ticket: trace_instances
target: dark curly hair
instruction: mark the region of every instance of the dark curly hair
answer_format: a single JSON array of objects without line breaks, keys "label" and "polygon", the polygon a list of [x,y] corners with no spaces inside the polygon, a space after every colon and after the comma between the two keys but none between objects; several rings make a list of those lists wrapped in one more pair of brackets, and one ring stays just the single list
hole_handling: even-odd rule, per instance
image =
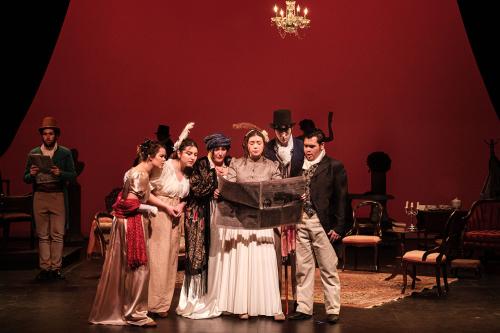
[{"label": "dark curly hair", "polygon": [[165,148],[157,141],[153,141],[149,139],[145,139],[145,141],[139,145],[137,147],[137,160],[140,162],[145,161],[150,157],[154,157],[158,152],[160,148]]},{"label": "dark curly hair", "polygon": [[180,152],[184,151],[186,148],[191,147],[196,147],[198,150],[198,146],[197,144],[194,140],[190,138],[187,138],[183,140],[179,146],[178,150],[173,152],[170,158],[174,159],[178,159],[177,151]]},{"label": "dark curly hair", "polygon": [[321,144],[325,142],[325,135],[323,131],[320,129],[316,128],[305,134],[305,138],[312,139],[310,138],[316,137],[317,139],[318,144]]}]

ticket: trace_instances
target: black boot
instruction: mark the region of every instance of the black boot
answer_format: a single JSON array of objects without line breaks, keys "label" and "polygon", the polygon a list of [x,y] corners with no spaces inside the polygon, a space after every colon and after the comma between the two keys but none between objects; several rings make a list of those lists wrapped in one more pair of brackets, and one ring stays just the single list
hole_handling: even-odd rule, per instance
[{"label": "black boot", "polygon": [[41,269],[39,273],[37,275],[35,279],[36,279],[36,281],[42,282],[50,280],[51,276],[51,273],[47,270]]},{"label": "black boot", "polygon": [[51,278],[54,280],[65,280],[65,276],[62,274],[61,270],[53,270],[55,271],[51,271]]}]

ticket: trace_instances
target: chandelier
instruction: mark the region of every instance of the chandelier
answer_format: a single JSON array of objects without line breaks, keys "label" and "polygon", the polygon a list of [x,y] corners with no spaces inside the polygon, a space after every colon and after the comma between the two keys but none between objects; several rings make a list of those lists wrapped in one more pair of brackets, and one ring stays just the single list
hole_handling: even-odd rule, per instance
[{"label": "chandelier", "polygon": [[303,11],[303,17],[300,14],[301,9],[299,5],[295,6],[296,0],[286,0],[286,16],[284,11],[276,5],[274,7],[275,17],[271,17],[272,24],[275,24],[282,38],[285,38],[286,34],[291,34],[300,37],[299,33],[300,29],[309,28],[310,19],[306,18],[308,11],[307,7]]}]

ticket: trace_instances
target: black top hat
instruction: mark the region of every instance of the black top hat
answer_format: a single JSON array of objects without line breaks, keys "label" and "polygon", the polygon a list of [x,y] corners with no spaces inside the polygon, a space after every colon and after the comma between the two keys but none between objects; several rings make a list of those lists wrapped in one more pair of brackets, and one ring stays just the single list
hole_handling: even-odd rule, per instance
[{"label": "black top hat", "polygon": [[316,128],[315,123],[310,119],[304,119],[299,122],[300,129],[306,133],[311,132]]},{"label": "black top hat", "polygon": [[273,123],[271,123],[271,127],[278,130],[286,130],[291,127],[295,124],[291,119],[291,111],[286,109],[281,109],[279,110],[275,110],[273,113]]},{"label": "black top hat", "polygon": [[170,137],[169,128],[169,126],[165,125],[159,125],[155,134],[160,135],[158,136]]}]

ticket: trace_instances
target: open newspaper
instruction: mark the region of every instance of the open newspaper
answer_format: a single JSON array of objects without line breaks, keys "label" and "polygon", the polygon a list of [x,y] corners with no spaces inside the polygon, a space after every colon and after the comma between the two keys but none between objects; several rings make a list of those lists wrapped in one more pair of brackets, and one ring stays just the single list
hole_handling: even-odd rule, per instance
[{"label": "open newspaper", "polygon": [[40,170],[36,176],[36,183],[38,184],[56,182],[58,181],[57,177],[51,173],[51,169],[54,165],[51,158],[48,156],[40,154],[29,154],[29,164],[37,166]]},{"label": "open newspaper", "polygon": [[219,189],[222,199],[218,202],[215,214],[215,219],[218,225],[234,228],[257,229],[264,229],[286,224],[296,224],[301,222],[303,201],[301,200],[301,196],[304,192],[305,186],[305,178],[301,176],[278,180],[274,180],[261,182],[243,182],[245,183],[232,182],[219,178]]}]

